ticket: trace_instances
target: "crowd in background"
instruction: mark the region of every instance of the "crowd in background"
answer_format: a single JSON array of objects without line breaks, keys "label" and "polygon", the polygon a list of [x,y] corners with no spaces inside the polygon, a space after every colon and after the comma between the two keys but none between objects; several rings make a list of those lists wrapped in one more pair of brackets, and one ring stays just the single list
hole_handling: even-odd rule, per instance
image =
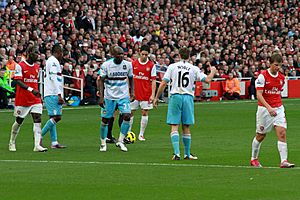
[{"label": "crowd in background", "polygon": [[[272,53],[277,50],[283,54],[283,72],[287,77],[300,76],[300,25],[299,20],[300,4],[299,0],[276,0],[272,1],[256,0],[210,0],[206,1],[198,0],[147,0],[143,1],[135,0],[75,0],[71,1],[61,0],[38,1],[34,0],[22,0],[6,1],[0,1],[0,65],[9,69],[13,69],[16,63],[20,61],[30,40],[34,41],[39,47],[40,55],[38,63],[43,69],[46,60],[51,54],[51,47],[58,43],[64,47],[63,74],[88,79],[87,87],[94,83],[94,78],[102,63],[111,57],[109,50],[111,45],[116,44],[120,45],[125,53],[125,59],[132,60],[138,58],[138,49],[143,44],[148,44],[151,48],[150,58],[155,62],[158,70],[165,71],[168,65],[179,60],[178,49],[187,45],[191,51],[191,62],[205,72],[209,73],[209,66],[216,66],[218,70],[217,78],[227,78],[230,72],[235,77],[253,77],[255,73],[267,68],[270,64],[268,60]],[[64,82],[72,87],[80,87],[79,82],[69,79]]]}]

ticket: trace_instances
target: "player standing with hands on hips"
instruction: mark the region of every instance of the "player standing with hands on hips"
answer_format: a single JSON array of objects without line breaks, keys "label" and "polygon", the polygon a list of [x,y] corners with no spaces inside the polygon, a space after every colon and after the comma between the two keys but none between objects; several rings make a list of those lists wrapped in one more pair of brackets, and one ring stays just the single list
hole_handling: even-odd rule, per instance
[{"label": "player standing with hands on hips", "polygon": [[38,90],[39,70],[39,66],[35,62],[37,61],[39,53],[37,47],[31,44],[27,49],[26,54],[26,59],[17,64],[16,66],[14,78],[17,84],[16,88],[15,105],[14,116],[16,117],[15,121],[12,126],[10,139],[9,144],[9,151],[16,152],[16,139],[20,129],[25,117],[30,113],[31,113],[33,120],[34,143],[34,147],[33,151],[38,152],[44,152],[48,149],[40,146],[41,134],[41,124],[42,106],[41,95]]},{"label": "player standing with hands on hips", "polygon": [[179,139],[179,127],[181,123],[182,125],[183,132],[182,137],[184,147],[184,159],[193,160],[197,160],[198,158],[190,153],[191,143],[191,138],[190,125],[194,124],[194,95],[195,81],[200,81],[208,83],[212,80],[216,72],[216,68],[211,66],[210,70],[210,74],[208,76],[201,72],[199,68],[193,65],[188,62],[190,55],[190,50],[186,47],[184,47],[179,50],[181,60],[169,66],[158,89],[156,96],[153,103],[156,108],[159,96],[161,95],[165,88],[168,83],[172,84],[170,93],[171,95],[169,101],[167,117],[167,122],[171,127],[171,132],[170,136],[173,149],[174,153],[172,160],[180,160]]},{"label": "player standing with hands on hips", "polygon": [[286,140],[286,131],[287,125],[284,108],[282,104],[281,93],[285,80],[284,75],[279,72],[282,64],[282,56],[278,53],[274,53],[271,57],[270,61],[271,63],[270,68],[262,72],[258,77],[255,82],[256,90],[257,91],[258,107],[256,115],[256,135],[253,140],[252,145],[252,153],[251,158],[250,165],[254,167],[262,167],[258,159],[261,143],[264,139],[267,133],[271,131],[273,127],[278,138],[277,146],[280,156],[281,161],[280,168],[291,168],[295,166],[294,164],[288,162],[287,158],[288,156],[288,152]]}]

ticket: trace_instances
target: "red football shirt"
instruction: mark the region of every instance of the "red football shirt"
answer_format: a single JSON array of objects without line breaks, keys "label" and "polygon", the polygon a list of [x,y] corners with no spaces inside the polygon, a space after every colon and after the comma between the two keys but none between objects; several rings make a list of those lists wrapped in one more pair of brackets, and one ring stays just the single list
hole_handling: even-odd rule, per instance
[{"label": "red football shirt", "polygon": [[152,80],[156,80],[156,69],[154,65],[154,63],[149,60],[146,61],[148,62],[142,63],[141,64],[140,59],[138,59],[132,62],[134,79],[134,85],[135,99],[139,101],[148,101],[152,93]]},{"label": "red football shirt", "polygon": [[[39,66],[36,64],[31,65],[25,61],[21,61],[20,63],[16,65],[16,70],[14,78],[16,80],[20,80],[24,82],[28,87],[32,87],[33,89],[38,90],[38,84],[39,76],[38,78],[39,72]],[[31,105],[42,103],[41,98],[35,96],[29,91],[20,87],[19,85],[16,86],[16,90],[15,105],[18,106],[33,106]]]},{"label": "red football shirt", "polygon": [[[271,74],[270,74],[269,70],[264,70],[258,77],[256,81],[256,89],[259,90],[263,90],[263,96],[267,103],[272,107],[279,107],[282,105],[281,92],[283,90],[283,86],[285,82],[285,78],[283,74],[279,73],[275,76]],[[258,102],[259,107],[260,106],[264,106],[259,101]]]}]

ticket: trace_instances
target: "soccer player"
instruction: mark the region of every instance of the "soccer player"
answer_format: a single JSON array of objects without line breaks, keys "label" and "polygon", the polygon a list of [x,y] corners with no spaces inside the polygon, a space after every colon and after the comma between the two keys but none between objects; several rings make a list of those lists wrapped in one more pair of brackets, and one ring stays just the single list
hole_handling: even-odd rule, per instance
[{"label": "soccer player", "polygon": [[274,53],[271,57],[270,61],[271,63],[270,68],[262,72],[258,77],[255,82],[256,89],[257,91],[258,107],[256,115],[256,135],[253,140],[252,145],[252,153],[251,158],[250,165],[254,167],[262,167],[258,159],[259,152],[261,144],[265,137],[267,133],[271,131],[273,127],[274,127],[278,140],[277,144],[280,157],[281,161],[280,168],[291,168],[295,166],[294,164],[288,162],[287,158],[288,156],[288,152],[286,140],[286,132],[287,124],[285,116],[285,111],[283,105],[282,106],[281,93],[285,80],[285,76],[278,71],[281,69],[282,61],[282,57],[279,53]]},{"label": "soccer player", "polygon": [[150,51],[150,47],[146,45],[142,45],[140,49],[140,57],[132,63],[133,68],[134,82],[135,100],[130,104],[131,108],[130,131],[133,123],[134,115],[135,111],[141,106],[142,114],[140,125],[140,130],[138,139],[141,141],[145,141],[144,133],[148,123],[148,110],[154,109],[152,103],[155,95],[156,85],[156,68],[153,62],[148,59]]},{"label": "soccer player", "polygon": [[162,93],[169,82],[171,85],[171,90],[170,92],[171,96],[169,101],[167,117],[167,122],[171,127],[171,133],[170,135],[174,153],[172,160],[180,160],[179,139],[179,127],[182,123],[182,129],[183,133],[182,138],[184,146],[184,159],[197,160],[198,158],[190,153],[191,141],[190,125],[194,124],[194,95],[195,81],[200,81],[208,83],[212,80],[216,71],[215,67],[210,68],[211,72],[208,76],[201,72],[199,68],[189,63],[188,60],[190,56],[190,50],[186,47],[184,47],[179,50],[181,60],[169,66],[158,89],[156,96],[153,103],[156,108],[158,101],[159,97]]},{"label": "soccer player", "polygon": [[[102,121],[100,129],[100,151],[104,152],[107,151],[107,147],[106,142],[108,127],[109,118],[113,116],[117,105],[119,110],[123,115],[123,121],[120,128],[120,132],[117,144],[115,145],[125,152],[128,150],[123,141],[126,136],[129,129],[129,123],[131,115],[130,100],[134,100],[134,94],[133,79],[132,66],[131,62],[123,60],[124,56],[124,52],[122,48],[118,46],[115,46],[113,52],[113,59],[107,61],[102,64],[100,72],[100,79],[97,80],[97,83],[100,96],[99,100],[99,104],[101,107],[101,113]],[[128,78],[129,86],[128,88],[127,77]],[[130,97],[128,96],[130,91]]]},{"label": "soccer player", "polygon": [[41,135],[41,124],[42,106],[41,95],[38,89],[39,72],[40,70],[39,66],[35,63],[38,58],[38,50],[36,46],[30,45],[27,49],[27,53],[26,51],[27,58],[16,65],[14,79],[17,85],[16,88],[15,105],[14,116],[16,117],[15,121],[12,126],[10,139],[9,144],[9,151],[16,151],[16,139],[20,129],[25,117],[30,113],[31,113],[33,120],[34,143],[34,147],[33,151],[38,152],[44,152],[48,150],[40,145]]},{"label": "soccer player", "polygon": [[43,138],[47,132],[50,131],[51,143],[51,148],[53,149],[62,148],[66,148],[66,146],[59,144],[57,138],[57,133],[56,124],[61,120],[62,112],[62,105],[64,102],[63,97],[63,93],[62,70],[61,66],[59,62],[62,58],[63,52],[62,48],[57,44],[52,47],[52,56],[50,56],[46,62],[46,69],[44,83],[44,99],[48,114],[50,118],[43,127],[42,132]]}]

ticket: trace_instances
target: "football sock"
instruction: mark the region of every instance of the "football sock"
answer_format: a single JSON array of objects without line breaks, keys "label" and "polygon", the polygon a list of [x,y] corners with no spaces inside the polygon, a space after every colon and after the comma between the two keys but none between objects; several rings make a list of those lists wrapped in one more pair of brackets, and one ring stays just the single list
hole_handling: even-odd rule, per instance
[{"label": "football sock", "polygon": [[33,126],[34,138],[34,142],[35,146],[39,146],[40,145],[41,135],[41,123],[34,123]]},{"label": "football sock", "polygon": [[184,155],[189,156],[190,156],[191,139],[191,134],[183,134],[182,137],[183,142],[184,146]]},{"label": "football sock", "polygon": [[114,117],[113,117],[109,119],[108,125],[108,129],[107,138],[110,138],[111,140],[112,136],[112,132],[114,121]]},{"label": "football sock", "polygon": [[130,119],[129,124],[130,126],[128,131],[131,131],[132,129],[133,122],[134,118],[134,116],[131,116]]},{"label": "football sock", "polygon": [[119,138],[118,140],[119,142],[123,142],[124,139],[127,135],[128,130],[129,130],[130,125],[129,123],[131,122],[127,121],[123,121],[123,122],[120,129],[121,129],[120,132]]},{"label": "football sock", "polygon": [[140,127],[140,131],[139,135],[142,136],[143,136],[148,123],[148,116],[142,116],[141,118]]},{"label": "football sock", "polygon": [[51,129],[56,123],[53,118],[52,118],[48,120],[42,129],[42,136],[44,136],[50,129],[51,131]]},{"label": "football sock", "polygon": [[278,140],[277,147],[278,145],[278,149],[280,156],[281,162],[286,161],[284,160],[288,160],[287,159],[288,154],[287,143],[279,141]]},{"label": "football sock", "polygon": [[174,154],[180,156],[179,143],[179,135],[178,131],[172,131],[170,137],[171,135],[171,141],[173,148]]},{"label": "football sock", "polygon": [[256,137],[254,137],[252,144],[252,151],[251,160],[257,159],[258,157],[261,144],[261,142],[257,141]]},{"label": "football sock", "polygon": [[105,140],[107,137],[108,128],[108,124],[105,124],[101,123],[100,130],[100,139]]},{"label": "football sock", "polygon": [[15,143],[17,135],[18,135],[20,128],[21,124],[19,124],[15,121],[12,126],[11,132],[10,143]]},{"label": "football sock", "polygon": [[123,114],[120,114],[119,117],[118,124],[120,128],[123,121]]}]

